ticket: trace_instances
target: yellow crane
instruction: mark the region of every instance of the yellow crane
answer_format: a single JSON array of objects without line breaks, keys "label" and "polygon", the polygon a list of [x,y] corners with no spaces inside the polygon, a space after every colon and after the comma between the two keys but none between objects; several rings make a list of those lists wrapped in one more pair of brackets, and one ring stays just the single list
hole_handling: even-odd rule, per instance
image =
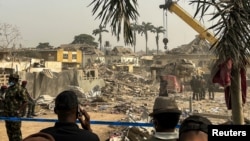
[{"label": "yellow crane", "polygon": [[164,5],[160,5],[160,8],[166,9],[172,13],[174,13],[178,16],[191,27],[197,32],[200,34],[200,38],[207,40],[212,46],[218,40],[212,32],[208,31],[205,27],[200,24],[200,22],[195,19],[186,11],[179,5],[178,6],[177,2],[170,0],[165,0],[165,4]]}]

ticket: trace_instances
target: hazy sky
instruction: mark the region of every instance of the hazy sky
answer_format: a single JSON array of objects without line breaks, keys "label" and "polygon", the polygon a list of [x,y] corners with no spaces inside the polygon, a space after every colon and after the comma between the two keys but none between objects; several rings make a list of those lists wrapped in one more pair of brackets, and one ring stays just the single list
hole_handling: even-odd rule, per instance
[{"label": "hazy sky", "polygon": [[[95,16],[91,14],[92,7],[87,7],[93,0],[0,0],[0,23],[6,23],[16,25],[20,30],[22,37],[22,43],[24,47],[34,47],[43,42],[49,42],[52,46],[57,47],[63,44],[67,44],[72,42],[75,35],[83,34],[89,34],[95,37],[97,43],[98,36],[92,35],[92,31],[97,28],[100,22],[99,20],[95,20]],[[173,13],[168,13],[168,28],[167,26],[169,42],[168,47],[173,48],[180,46],[180,45],[189,43],[197,34],[196,32]],[[149,22],[156,26],[163,26],[163,11],[159,7],[160,4],[164,4],[166,0],[138,0],[138,10],[140,14],[138,22],[140,24],[143,22]],[[123,38],[117,43],[116,37],[112,36],[110,32],[108,33],[103,33],[103,41],[110,41],[111,46],[124,45]],[[177,3],[192,15],[195,10],[193,6],[188,4],[188,0],[181,0]],[[137,50],[145,50],[145,37],[137,34]],[[148,44],[149,49],[156,48],[155,35],[150,33]],[[165,50],[162,41],[164,35],[160,33],[160,50]],[[111,30],[108,26],[106,29]]]}]

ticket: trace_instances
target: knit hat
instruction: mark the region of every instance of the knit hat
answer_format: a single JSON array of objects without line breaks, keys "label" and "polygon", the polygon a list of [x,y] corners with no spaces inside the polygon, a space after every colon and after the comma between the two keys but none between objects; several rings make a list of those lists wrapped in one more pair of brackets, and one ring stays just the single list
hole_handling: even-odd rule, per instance
[{"label": "knit hat", "polygon": [[27,84],[27,81],[22,81],[21,84],[23,85]]},{"label": "knit hat", "polygon": [[1,86],[1,90],[9,88],[7,86],[3,85]]},{"label": "knit hat", "polygon": [[56,97],[55,102],[55,109],[58,110],[69,110],[78,106],[78,100],[76,95],[74,91],[67,90],[62,92]]},{"label": "knit hat", "polygon": [[160,96],[156,98],[154,104],[153,108],[153,112],[148,115],[151,116],[162,113],[177,113],[181,114],[181,112],[178,108],[176,101],[172,98],[163,96]]},{"label": "knit hat", "polygon": [[32,134],[22,140],[23,141],[55,141],[53,137],[54,136],[52,136],[49,134],[40,132],[38,133]]},{"label": "knit hat", "polygon": [[179,135],[180,135],[185,132],[190,131],[196,130],[197,131],[201,131],[207,133],[208,133],[208,125],[212,125],[211,121],[205,117],[197,115],[191,115],[182,122],[180,127],[179,130]]}]

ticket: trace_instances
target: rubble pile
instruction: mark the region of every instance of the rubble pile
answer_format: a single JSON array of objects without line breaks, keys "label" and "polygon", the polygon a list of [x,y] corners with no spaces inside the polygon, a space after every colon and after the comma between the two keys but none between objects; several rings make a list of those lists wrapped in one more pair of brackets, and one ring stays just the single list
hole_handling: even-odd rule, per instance
[{"label": "rubble pile", "polygon": [[189,76],[193,74],[195,71],[196,73],[196,68],[194,63],[190,60],[184,59],[180,59],[182,60],[178,60],[175,62],[166,64],[164,67],[163,71],[160,73],[165,74],[171,74],[179,76]]},{"label": "rubble pile", "polygon": [[175,48],[168,52],[171,52],[169,53],[180,54],[210,54],[213,52],[210,49],[211,46],[207,41],[200,38],[199,35],[197,35],[194,40],[190,42],[191,43],[185,45],[181,45],[180,47]]},{"label": "rubble pile", "polygon": [[138,96],[149,95],[154,95],[159,92],[158,91],[159,88],[158,88],[157,84],[154,84],[152,80],[146,78],[135,74],[122,71],[118,71],[112,70],[107,67],[103,66],[100,67],[100,71],[99,76],[105,80],[105,87],[101,88],[103,89],[101,90],[103,95],[111,97],[116,97],[121,94]]}]

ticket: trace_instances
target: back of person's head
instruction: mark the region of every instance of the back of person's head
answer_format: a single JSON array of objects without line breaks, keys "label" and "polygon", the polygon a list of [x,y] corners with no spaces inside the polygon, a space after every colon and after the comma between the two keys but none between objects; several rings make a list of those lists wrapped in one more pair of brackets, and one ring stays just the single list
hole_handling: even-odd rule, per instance
[{"label": "back of person's head", "polygon": [[154,126],[158,128],[158,129],[155,130],[158,130],[175,129],[178,123],[180,118],[181,112],[178,108],[176,101],[172,98],[167,97],[163,96],[160,96],[155,99],[155,100],[153,108],[153,112],[148,115],[153,118],[153,122]]},{"label": "back of person's head", "polygon": [[19,75],[17,74],[10,74],[9,78],[9,82],[18,82],[19,80]]},{"label": "back of person's head", "polygon": [[195,138],[199,138],[200,141],[205,141],[207,140],[208,126],[208,125],[212,125],[211,121],[205,117],[197,115],[191,115],[182,122],[180,127],[179,130],[179,141],[183,141],[190,140],[190,138],[194,139]]},{"label": "back of person's head", "polygon": [[58,95],[55,100],[55,107],[54,109],[55,113],[59,115],[60,114],[65,114],[71,112],[69,111],[77,112],[78,104],[78,100],[76,95],[74,91],[68,90],[66,90],[62,92],[58,94]]},{"label": "back of person's head", "polygon": [[26,86],[27,84],[27,80],[26,82],[25,80],[21,82],[21,86]]},{"label": "back of person's head", "polygon": [[40,133],[35,133],[30,135],[22,140],[23,141],[56,141],[54,139],[50,134],[39,132]]}]

